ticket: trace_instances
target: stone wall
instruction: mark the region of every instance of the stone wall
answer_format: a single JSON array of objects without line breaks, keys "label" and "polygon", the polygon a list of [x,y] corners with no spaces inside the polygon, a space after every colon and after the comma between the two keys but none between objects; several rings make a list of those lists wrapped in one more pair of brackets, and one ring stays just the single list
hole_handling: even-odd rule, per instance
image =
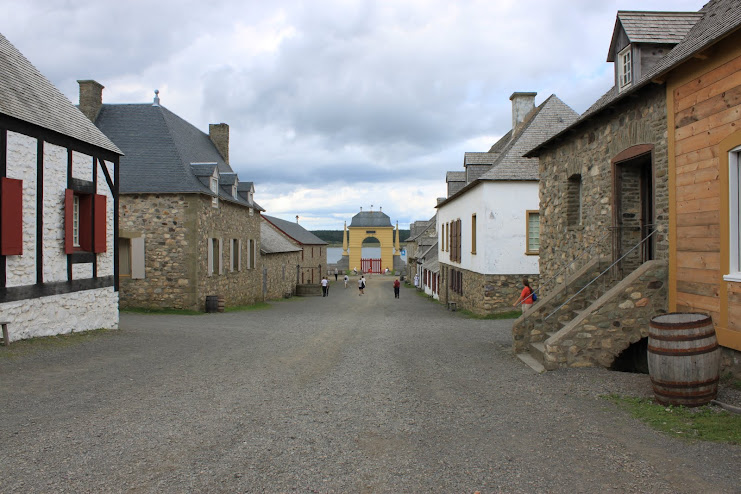
[{"label": "stone wall", "polygon": [[326,245],[307,245],[297,244],[304,250],[299,262],[300,268],[300,278],[297,283],[304,284],[318,284],[321,280],[324,272],[326,272],[327,259],[326,250]]},{"label": "stone wall", "polygon": [[284,252],[286,253],[262,254],[263,269],[267,277],[267,282],[265,299],[276,299],[285,297],[287,295],[295,295],[296,291],[296,268],[300,259],[300,252]]},{"label": "stone wall", "polygon": [[667,295],[668,261],[649,261],[638,268],[597,300],[557,333],[545,341],[544,363],[546,368],[551,370],[559,367],[610,366],[617,356],[630,345],[648,336],[649,324],[652,317],[667,312]]},{"label": "stone wall", "polygon": [[[640,91],[636,97],[620,102],[619,106],[601,113],[575,129],[567,138],[542,151],[539,160],[541,220],[540,233],[540,276],[547,279],[608,232],[613,223],[612,214],[612,159],[621,152],[635,145],[653,144],[654,216],[658,231],[655,235],[655,259],[668,259],[668,238],[667,131],[666,98],[663,86],[651,85]],[[574,221],[573,196],[576,176],[581,178],[581,223]],[[599,243],[592,257],[611,256],[612,245],[609,238]]]},{"label": "stone wall", "polygon": [[[198,219],[199,226],[198,231],[198,293],[196,303],[201,309],[205,309],[205,296],[210,295],[224,295],[226,306],[247,305],[263,299],[262,286],[262,261],[260,251],[260,217],[258,213],[249,214],[247,207],[220,200],[218,208],[214,208],[209,196],[198,196],[199,202]],[[208,276],[207,255],[207,238],[222,238],[222,272]],[[232,270],[229,243],[231,239],[242,239],[242,269]],[[255,251],[255,267],[248,267],[249,247],[249,240],[254,241]]]},{"label": "stone wall", "polygon": [[[145,279],[120,278],[121,307],[172,308],[198,310],[205,310],[205,296],[210,295],[223,295],[227,306],[250,304],[262,299],[262,264],[259,252],[259,214],[249,215],[248,208],[225,201],[219,201],[219,207],[214,209],[210,197],[193,194],[126,194],[120,198],[120,229],[130,234],[142,234],[145,239]],[[211,237],[222,240],[221,271],[208,275],[208,241]],[[231,270],[230,239],[241,239],[242,253],[242,269]],[[248,256],[249,240],[253,240],[256,250],[254,267],[249,267]]]},{"label": "stone wall", "polygon": [[[513,307],[513,303],[517,300],[523,288],[522,279],[527,278],[532,289],[537,290],[538,275],[508,274],[490,274],[486,275],[461,269],[453,265],[440,263],[441,280],[438,292],[442,303],[455,302],[458,309],[464,309],[480,315],[484,315],[512,311],[520,307]],[[451,288],[449,279],[453,270],[457,271],[462,273],[462,293],[458,293]]]},{"label": "stone wall", "polygon": [[125,276],[120,276],[120,304],[122,308],[137,307],[158,308],[196,309],[196,266],[193,261],[196,257],[196,249],[193,232],[198,224],[194,206],[198,205],[195,196],[183,194],[121,194],[119,210],[120,214],[119,229],[128,233],[143,235],[145,243],[145,279],[135,279]]}]

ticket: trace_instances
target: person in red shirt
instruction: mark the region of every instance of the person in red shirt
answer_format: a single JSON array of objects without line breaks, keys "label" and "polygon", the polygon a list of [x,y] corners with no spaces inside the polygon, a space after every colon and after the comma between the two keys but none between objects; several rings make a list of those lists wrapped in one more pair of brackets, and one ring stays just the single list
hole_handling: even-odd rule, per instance
[{"label": "person in red shirt", "polygon": [[394,294],[395,298],[401,298],[399,297],[400,291],[400,283],[399,279],[396,279],[394,282],[393,287],[394,285]]},{"label": "person in red shirt", "polygon": [[519,303],[523,313],[530,309],[533,303],[533,298],[532,296],[533,292],[531,288],[527,279],[523,278],[522,281],[523,285],[523,289],[520,296],[517,301],[512,305],[516,307]]}]

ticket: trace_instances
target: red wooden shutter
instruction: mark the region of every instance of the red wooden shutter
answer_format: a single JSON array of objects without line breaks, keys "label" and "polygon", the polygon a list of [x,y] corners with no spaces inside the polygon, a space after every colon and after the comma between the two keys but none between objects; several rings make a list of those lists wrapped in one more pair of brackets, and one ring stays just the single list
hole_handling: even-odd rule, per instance
[{"label": "red wooden shutter", "polygon": [[65,189],[64,208],[64,224],[65,236],[64,243],[65,253],[69,254],[74,252],[73,234],[74,198],[74,191],[70,189]]},{"label": "red wooden shutter", "polygon": [[107,242],[107,233],[106,196],[96,194],[94,197],[94,226],[95,236],[93,244],[93,251],[96,253],[106,252]]},{"label": "red wooden shutter", "polygon": [[2,243],[0,246],[0,255],[22,255],[23,242],[22,233],[23,222],[22,211],[22,188],[23,184],[22,180],[7,178],[3,177],[0,184],[0,211],[1,217],[0,222]]}]

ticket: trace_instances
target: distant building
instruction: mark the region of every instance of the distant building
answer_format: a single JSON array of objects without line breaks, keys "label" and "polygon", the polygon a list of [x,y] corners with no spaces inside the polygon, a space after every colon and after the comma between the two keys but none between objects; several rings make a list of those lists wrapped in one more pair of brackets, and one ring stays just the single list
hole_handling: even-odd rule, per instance
[{"label": "distant building", "polygon": [[296,273],[296,283],[301,285],[306,284],[318,284],[321,280],[327,265],[326,249],[327,243],[301,226],[298,221],[294,222],[281,219],[273,216],[263,215],[264,219],[268,221],[272,226],[284,234],[295,245],[301,249],[298,265],[298,273]]},{"label": "distant building", "polygon": [[300,264],[302,249],[283,233],[264,218],[261,219],[261,242],[260,246],[262,258],[263,272],[263,287],[265,299],[273,299],[295,295],[300,273]]}]

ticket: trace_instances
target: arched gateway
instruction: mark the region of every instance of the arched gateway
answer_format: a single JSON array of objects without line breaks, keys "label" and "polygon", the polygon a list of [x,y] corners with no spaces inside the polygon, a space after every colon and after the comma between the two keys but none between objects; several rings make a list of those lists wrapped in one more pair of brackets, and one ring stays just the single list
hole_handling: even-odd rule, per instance
[{"label": "arched gateway", "polygon": [[[345,222],[343,237],[343,261],[347,260],[347,269],[357,268],[364,272],[372,272],[377,273],[384,272],[386,268],[390,270],[400,270],[403,266],[400,255],[398,221],[396,227],[396,234],[394,238],[394,228],[391,223],[389,216],[381,211],[369,211],[363,212],[362,210],[352,218],[349,228]],[[373,259],[361,259],[362,243],[369,238],[376,238],[380,243],[381,257]]]}]

